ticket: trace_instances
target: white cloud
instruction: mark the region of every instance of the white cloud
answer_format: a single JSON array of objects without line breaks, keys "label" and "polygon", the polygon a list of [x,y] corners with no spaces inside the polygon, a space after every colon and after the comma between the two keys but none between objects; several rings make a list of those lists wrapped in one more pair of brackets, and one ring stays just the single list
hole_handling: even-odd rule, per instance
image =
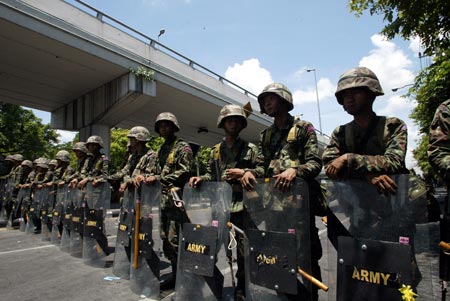
[{"label": "white cloud", "polygon": [[390,41],[387,41],[386,38],[378,34],[371,36],[371,40],[375,47],[370,53],[370,55],[362,58],[359,65],[369,68],[375,72],[380,80],[383,89],[385,93],[396,87],[402,86],[413,82],[415,77],[412,71],[408,70],[412,65],[411,61],[402,49],[398,48],[396,44]]},{"label": "white cloud", "polygon": [[265,86],[273,82],[271,75],[269,71],[260,66],[259,60],[255,58],[253,58],[244,61],[242,64],[235,63],[233,67],[228,67],[225,73],[225,77],[229,80],[241,86],[251,92],[257,95],[260,93]]},{"label": "white cloud", "polygon": [[57,130],[57,132],[60,136],[59,138],[62,143],[69,142],[73,141],[74,138],[77,133],[78,132],[67,131],[61,130]]},{"label": "white cloud", "polygon": [[[300,105],[308,103],[312,103],[317,101],[316,89],[315,86],[311,86],[304,89],[300,89],[294,90],[293,94],[294,104],[296,105]],[[319,99],[321,102],[325,99],[334,97],[334,93],[336,88],[334,83],[332,83],[330,79],[326,78],[320,78],[317,83],[318,95]]]},{"label": "white cloud", "polygon": [[409,47],[411,50],[415,55],[416,56],[418,56],[421,51],[421,41],[419,37],[416,37],[411,40],[410,41]]}]

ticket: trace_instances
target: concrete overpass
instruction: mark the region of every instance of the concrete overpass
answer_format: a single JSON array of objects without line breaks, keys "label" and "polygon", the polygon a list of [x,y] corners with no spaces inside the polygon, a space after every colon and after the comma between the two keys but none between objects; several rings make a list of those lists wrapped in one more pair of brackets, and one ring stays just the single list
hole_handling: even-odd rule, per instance
[{"label": "concrete overpass", "polygon": [[[217,115],[223,105],[231,103],[243,105],[250,101],[255,112],[249,118],[248,127],[242,134],[243,138],[252,141],[257,140],[259,132],[272,122],[269,118],[258,113],[259,109],[255,96],[249,92],[208,69],[81,1],[66,2],[57,0],[0,0],[0,85],[0,101],[51,112],[51,126],[56,129],[79,131],[82,140],[93,134],[101,135],[109,146],[109,128],[114,127],[130,128],[136,125],[144,125],[154,134],[153,123],[159,112],[169,111],[177,115],[181,128],[179,136],[201,145],[213,145],[221,138],[222,132],[216,128]],[[153,81],[134,74],[130,69],[137,70],[140,66],[154,72]]]}]

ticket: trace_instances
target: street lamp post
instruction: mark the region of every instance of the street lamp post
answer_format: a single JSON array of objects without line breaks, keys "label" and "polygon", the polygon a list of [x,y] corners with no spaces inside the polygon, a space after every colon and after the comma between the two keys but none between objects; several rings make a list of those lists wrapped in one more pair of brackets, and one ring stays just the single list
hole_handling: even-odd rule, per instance
[{"label": "street lamp post", "polygon": [[316,73],[316,69],[306,69],[307,72],[314,72],[315,85],[316,93],[317,106],[318,110],[319,122],[319,128],[321,136],[323,134],[322,129],[321,117],[320,106],[319,100],[318,89]]},{"label": "street lamp post", "polygon": [[412,82],[411,84],[407,84],[400,87],[393,88],[391,89],[393,93],[394,92],[395,92],[399,90],[400,89],[402,89],[409,86],[413,86],[414,85]]}]

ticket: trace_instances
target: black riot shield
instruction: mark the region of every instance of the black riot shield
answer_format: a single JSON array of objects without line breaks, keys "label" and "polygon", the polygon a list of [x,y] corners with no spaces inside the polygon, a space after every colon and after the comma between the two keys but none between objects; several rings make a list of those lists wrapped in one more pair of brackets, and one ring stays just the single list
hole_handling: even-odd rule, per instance
[{"label": "black riot shield", "polygon": [[308,184],[302,178],[296,178],[287,192],[283,192],[274,186],[275,179],[259,179],[254,190],[244,192],[244,204],[250,217],[249,225],[246,230],[245,250],[246,262],[246,296],[248,300],[286,300],[292,298],[300,300],[313,300],[313,287],[306,274],[311,275],[310,209],[309,202]]},{"label": "black riot shield", "polygon": [[52,220],[51,243],[58,246],[59,246],[61,241],[62,231],[62,223],[64,216],[64,210],[65,202],[67,194],[67,186],[65,185],[57,188],[56,191],[55,203],[54,205],[52,215]]},{"label": "black riot shield", "polygon": [[41,199],[40,204],[39,216],[41,221],[41,239],[44,241],[51,241],[52,220],[53,202],[55,195],[53,189],[48,189],[46,186],[40,189],[38,194]]},{"label": "black riot shield", "polygon": [[415,178],[408,175],[398,175],[393,177],[398,187],[396,194],[380,195],[375,186],[363,180],[327,181],[329,207],[327,221],[329,242],[328,247],[329,282],[330,286],[329,300],[414,300],[407,297],[414,296],[419,300],[435,300],[439,297],[432,290],[433,257],[437,256],[437,242],[439,230],[437,223],[428,223],[422,216],[427,213],[422,211],[426,206],[426,195],[418,193]]},{"label": "black riot shield", "polygon": [[124,192],[122,203],[120,211],[118,227],[117,234],[114,257],[113,270],[113,274],[123,279],[130,279],[130,270],[131,248],[131,231],[134,224],[134,189],[129,189],[127,188]]},{"label": "black riot shield", "polygon": [[66,187],[66,192],[64,205],[63,209],[64,215],[61,217],[62,221],[62,232],[60,246],[60,250],[67,253],[70,253],[70,242],[71,230],[70,228],[73,211],[74,203],[78,197],[77,195],[81,192],[77,189],[70,189],[67,184]]},{"label": "black riot shield", "polygon": [[189,223],[184,223],[180,235],[175,300],[220,300],[222,295],[224,276],[217,266],[226,266],[226,257],[223,251],[224,256],[218,257],[219,252],[227,239],[228,230],[227,223],[229,221],[232,192],[231,186],[225,182],[203,182],[199,188],[192,188],[187,184],[184,188],[183,194],[184,208],[189,219]]},{"label": "black riot shield", "polygon": [[70,231],[70,236],[69,251],[70,255],[76,257],[81,258],[83,250],[83,238],[84,222],[84,218],[85,198],[86,194],[84,190],[75,189],[74,194],[72,198],[72,206],[73,204],[72,215],[69,223]]},{"label": "black riot shield", "polygon": [[[160,213],[161,189],[160,183],[154,183],[150,185],[141,184],[140,188],[136,190],[135,197],[135,211],[134,216],[140,216],[137,224],[136,219],[132,221],[131,242],[130,288],[136,294],[152,298],[158,296],[160,292],[159,280],[160,276],[160,255],[162,252],[162,244],[159,233]],[[136,232],[136,224],[140,228]]]},{"label": "black riot shield", "polygon": [[110,208],[111,190],[109,183],[100,183],[95,187],[89,182],[86,187],[86,199],[84,211],[83,249],[83,254],[82,256],[86,264],[98,267],[104,267],[106,263],[106,258],[109,254],[109,250],[106,230],[105,225],[106,210]]}]

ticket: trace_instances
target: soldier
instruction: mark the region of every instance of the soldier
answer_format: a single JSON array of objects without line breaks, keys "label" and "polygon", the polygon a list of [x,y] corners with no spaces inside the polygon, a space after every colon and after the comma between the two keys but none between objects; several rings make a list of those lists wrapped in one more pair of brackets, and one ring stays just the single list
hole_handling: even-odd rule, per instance
[{"label": "soldier", "polygon": [[74,189],[78,182],[81,176],[81,172],[86,161],[89,159],[88,150],[86,146],[85,142],[76,142],[72,149],[74,152],[77,158],[77,168],[72,175],[69,176],[67,180],[70,184],[69,185],[71,189]]},{"label": "soldier", "polygon": [[[286,192],[297,176],[309,181],[310,187],[311,217],[310,215],[311,259],[312,273],[315,278],[322,279],[318,262],[322,255],[322,251],[314,216],[315,208],[321,207],[322,199],[320,185],[314,179],[321,171],[322,163],[319,153],[316,133],[312,123],[295,118],[288,113],[293,109],[293,100],[291,92],[284,84],[272,83],[265,87],[258,97],[261,112],[274,118],[274,124],[261,132],[259,149],[258,162],[256,169],[246,171],[241,180],[242,185],[248,190],[252,190],[255,177],[275,177],[275,187]],[[313,287],[313,299],[318,300],[317,289]],[[312,198],[313,192],[316,197]],[[311,188],[314,184],[314,189]]]},{"label": "soldier", "polygon": [[137,126],[132,128],[127,136],[129,139],[129,146],[128,148],[130,153],[128,157],[126,165],[119,171],[113,175],[111,175],[107,180],[113,181],[122,180],[119,191],[122,195],[126,188],[131,188],[133,183],[132,175],[138,163],[141,159],[148,151],[146,144],[150,139],[150,133],[145,127]]},{"label": "soldier", "polygon": [[[198,187],[202,181],[226,181],[231,185],[233,189],[230,221],[239,228],[244,229],[244,212],[242,186],[239,181],[247,168],[255,169],[258,152],[257,146],[252,143],[246,142],[239,137],[240,132],[247,126],[247,117],[242,107],[230,104],[223,107],[220,112],[218,119],[217,126],[225,130],[225,137],[222,142],[214,146],[211,152],[210,157],[209,164],[206,168],[206,172],[203,176],[191,177],[189,183],[191,187]],[[237,283],[235,294],[235,300],[242,300],[245,296],[245,268],[243,238],[241,234],[236,236],[238,244],[237,249],[237,261],[238,269],[236,273]]]},{"label": "soldier", "polygon": [[[180,129],[176,116],[169,112],[165,112],[158,115],[155,124],[155,130],[160,136],[164,138],[164,143],[157,152],[156,161],[153,170],[146,174],[144,181],[147,185],[158,180],[162,185],[161,212],[161,226],[160,233],[163,244],[163,250],[166,257],[171,262],[172,268],[172,276],[160,282],[161,290],[173,288],[175,284],[177,264],[178,244],[179,228],[186,220],[185,212],[181,209],[175,206],[170,193],[170,189],[177,189],[181,192],[188,179],[193,161],[193,154],[189,144],[175,135]],[[138,184],[142,179],[142,175],[135,178],[135,183]]]},{"label": "soldier", "polygon": [[[13,166],[9,174],[8,175],[9,180],[10,178],[11,188],[12,192],[9,198],[9,200],[6,200],[5,208],[6,212],[8,218],[10,218],[13,208],[13,206],[18,194],[20,181],[22,173],[22,168],[21,164],[24,159],[22,155],[20,154],[15,154],[11,156]],[[15,217],[13,215],[12,220],[13,221]]]},{"label": "soldier", "polygon": [[[428,152],[429,161],[434,170],[442,177],[447,187],[447,194],[449,194],[450,182],[450,140],[449,136],[450,132],[450,100],[447,100],[440,104],[435,113],[430,129]],[[439,254],[439,278],[442,279],[442,291],[444,297],[447,289],[447,284],[450,279],[450,255],[442,249]],[[443,212],[440,219],[440,238],[441,242],[448,244],[450,243],[450,211],[449,196],[447,196]]]},{"label": "soldier", "polygon": [[346,112],[353,116],[353,121],[345,125],[341,125],[334,130],[329,144],[324,151],[322,159],[324,163],[327,176],[333,179],[358,178],[365,179],[377,187],[380,193],[394,193],[397,187],[395,183],[388,175],[404,173],[408,173],[405,164],[405,160],[407,145],[407,127],[403,121],[395,117],[377,116],[372,107],[376,97],[384,94],[377,77],[369,68],[359,67],[348,70],[340,77],[335,95],[339,104],[343,106]]},{"label": "soldier", "polygon": [[[53,182],[55,184],[58,186],[62,186],[69,182],[67,181],[74,172],[74,169],[69,165],[70,161],[70,156],[69,152],[65,150],[61,150],[56,154],[57,168],[55,171]],[[51,185],[52,184],[48,183],[47,186]]]},{"label": "soldier", "polygon": [[107,181],[109,165],[108,157],[100,152],[100,149],[103,148],[103,141],[101,137],[93,135],[89,137],[86,143],[87,148],[92,155],[91,159],[86,161],[83,167],[81,172],[81,176],[82,180],[78,184],[78,188],[83,188],[89,180],[94,187],[99,183],[103,183]]}]

